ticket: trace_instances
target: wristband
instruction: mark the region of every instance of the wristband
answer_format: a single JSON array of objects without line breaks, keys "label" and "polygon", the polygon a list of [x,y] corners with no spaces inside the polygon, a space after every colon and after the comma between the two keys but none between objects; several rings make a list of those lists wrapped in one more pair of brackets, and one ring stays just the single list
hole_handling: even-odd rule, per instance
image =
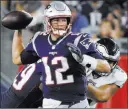
[{"label": "wristband", "polygon": [[95,70],[97,65],[97,59],[94,58],[87,55],[83,55],[83,61],[80,63],[81,65],[91,69],[91,70]]}]

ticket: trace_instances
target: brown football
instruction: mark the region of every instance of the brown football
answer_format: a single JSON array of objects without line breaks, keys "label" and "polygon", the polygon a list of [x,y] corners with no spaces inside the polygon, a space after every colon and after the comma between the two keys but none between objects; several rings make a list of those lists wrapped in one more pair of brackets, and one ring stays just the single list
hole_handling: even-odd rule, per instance
[{"label": "brown football", "polygon": [[32,15],[27,12],[23,11],[13,11],[9,13],[4,16],[2,20],[2,25],[7,28],[10,29],[15,30],[27,28],[25,27],[28,26],[32,20],[34,18],[31,16]]}]

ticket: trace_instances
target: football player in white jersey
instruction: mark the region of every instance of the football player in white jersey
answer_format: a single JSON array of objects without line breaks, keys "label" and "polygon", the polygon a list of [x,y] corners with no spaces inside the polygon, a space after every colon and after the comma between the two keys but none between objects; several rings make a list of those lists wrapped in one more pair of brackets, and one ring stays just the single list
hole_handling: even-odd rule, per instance
[{"label": "football player in white jersey", "polygon": [[[87,93],[89,105],[90,108],[95,108],[98,101],[99,102],[105,102],[109,100],[116,92],[119,88],[121,88],[127,79],[127,75],[117,64],[119,60],[120,54],[119,48],[117,44],[112,39],[108,38],[103,38],[98,41],[97,41],[96,45],[97,51],[101,52],[100,53],[104,58],[104,59],[108,61],[111,67],[111,73],[103,73],[95,71],[93,71],[88,68],[88,69],[86,68],[87,81],[88,85],[88,89]],[[83,62],[88,58],[85,58],[81,52],[81,50],[77,47],[74,46],[69,48],[72,50],[70,50],[75,60],[80,63],[80,60],[84,61]],[[84,66],[83,63],[82,65]]]},{"label": "football player in white jersey", "polygon": [[98,101],[99,102],[105,102],[109,100],[116,92],[119,88],[121,88],[127,79],[127,75],[117,64],[119,60],[120,54],[119,48],[117,44],[111,39],[107,38],[104,38],[97,41],[97,49],[101,54],[109,63],[111,67],[112,68],[111,73],[100,73],[93,71],[93,72],[91,71],[87,73],[88,87],[88,99],[90,107],[91,108],[95,108]]}]

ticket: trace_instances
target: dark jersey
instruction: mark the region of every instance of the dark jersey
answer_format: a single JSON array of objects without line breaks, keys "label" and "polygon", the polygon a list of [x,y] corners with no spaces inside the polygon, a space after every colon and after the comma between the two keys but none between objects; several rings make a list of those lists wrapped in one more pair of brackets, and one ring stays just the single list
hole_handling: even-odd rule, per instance
[{"label": "dark jersey", "polygon": [[[11,108],[22,107],[26,108],[30,106],[27,105],[31,104],[30,105],[36,101],[36,99],[40,98],[42,97],[41,93],[42,95],[41,91],[38,90],[38,94],[36,95],[36,93],[35,93],[36,97],[38,98],[34,99],[36,98],[30,100],[30,97],[33,98],[32,96],[33,92],[36,92],[41,82],[40,78],[41,79],[42,74],[41,72],[43,67],[42,63],[40,63],[34,64],[36,63],[28,65],[22,70],[22,71],[18,73],[9,89],[1,94],[1,108]],[[26,101],[27,101],[25,105],[23,106],[24,99]],[[26,99],[26,98],[29,100],[28,102]],[[31,92],[31,97],[30,95]],[[29,98],[27,97],[30,96]]]},{"label": "dark jersey", "polygon": [[[37,57],[40,57],[44,65],[44,69],[42,70],[43,80],[42,79],[43,87],[43,93],[45,98],[50,98],[63,101],[77,101],[85,99],[86,95],[87,88],[86,83],[85,72],[84,74],[85,68],[77,62],[75,61],[70,52],[66,46],[67,43],[73,43],[80,48],[83,54],[89,54],[87,55],[96,54],[100,54],[96,51],[95,46],[90,40],[90,38],[89,34],[85,33],[86,34],[76,34],[70,33],[66,36],[65,36],[60,39],[55,43],[54,44],[52,40],[51,42],[50,34],[46,34],[41,32],[36,33],[36,34],[23,52],[27,52],[30,51],[37,54],[36,58]],[[22,61],[28,60],[29,57],[25,56],[27,57],[21,57]],[[25,63],[27,62],[22,62]]]},{"label": "dark jersey", "polygon": [[42,90],[40,89],[38,85],[36,86],[38,87],[33,88],[33,90],[29,92],[29,93],[25,99],[23,101],[17,108],[37,108],[42,106],[42,102],[43,98]]}]

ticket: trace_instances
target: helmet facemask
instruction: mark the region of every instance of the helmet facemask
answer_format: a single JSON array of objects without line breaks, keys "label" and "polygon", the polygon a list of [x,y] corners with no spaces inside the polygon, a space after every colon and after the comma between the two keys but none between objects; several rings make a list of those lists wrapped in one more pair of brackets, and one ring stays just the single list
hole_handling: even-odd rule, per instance
[{"label": "helmet facemask", "polygon": [[[48,24],[50,33],[54,34],[56,36],[64,36],[70,32],[71,28],[70,20],[71,18],[70,17],[66,17],[67,21],[67,25],[65,29],[57,29],[53,28],[52,24],[51,26],[51,20],[53,19],[49,19]],[[59,18],[59,17],[58,16],[58,18]],[[64,18],[65,18],[65,17],[64,16]],[[58,26],[59,26],[59,25],[58,24]]]}]

